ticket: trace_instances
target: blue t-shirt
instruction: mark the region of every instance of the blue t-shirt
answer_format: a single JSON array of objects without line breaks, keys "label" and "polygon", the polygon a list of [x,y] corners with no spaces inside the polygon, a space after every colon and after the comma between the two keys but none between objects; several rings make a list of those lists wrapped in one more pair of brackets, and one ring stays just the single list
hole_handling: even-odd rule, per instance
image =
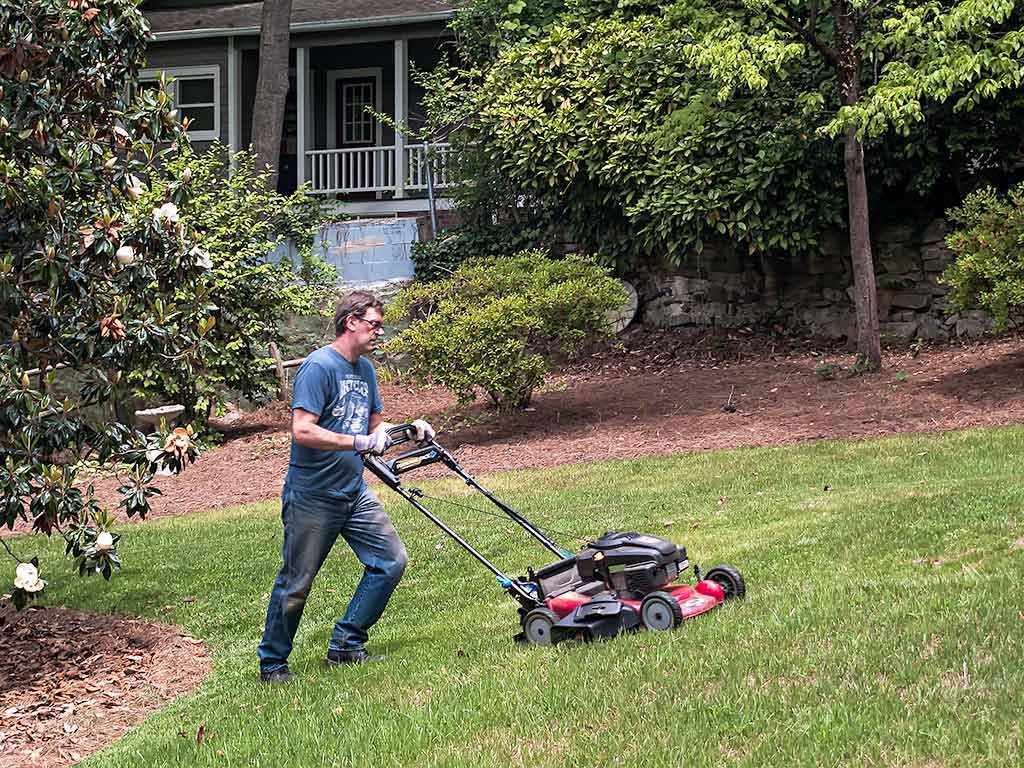
[{"label": "blue t-shirt", "polygon": [[[337,433],[355,435],[368,433],[370,413],[381,413],[382,407],[375,372],[370,361],[361,356],[354,365],[329,345],[310,354],[298,371],[294,383],[292,407],[304,410],[318,416],[317,425]],[[362,461],[354,451],[335,451],[314,449],[299,444],[292,440],[286,485],[297,491],[326,497],[354,500],[364,489]]]}]

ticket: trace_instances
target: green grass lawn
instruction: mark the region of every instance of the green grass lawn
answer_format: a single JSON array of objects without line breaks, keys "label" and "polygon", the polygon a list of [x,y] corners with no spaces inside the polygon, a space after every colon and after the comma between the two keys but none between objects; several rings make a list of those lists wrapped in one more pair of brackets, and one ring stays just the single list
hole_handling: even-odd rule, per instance
[{"label": "green grass lawn", "polygon": [[[181,698],[89,761],[87,766],[442,766],[453,765],[519,766],[1020,766],[1024,757],[1022,719],[1024,692],[1024,428],[1009,428],[930,436],[711,453],[506,474],[483,479],[490,488],[548,528],[582,537],[620,528],[650,531],[687,545],[692,562],[731,562],[746,574],[749,596],[668,633],[639,633],[604,643],[537,648],[515,646],[516,605],[476,563],[392,493],[381,493],[410,550],[410,566],[371,642],[387,661],[355,668],[325,668],[322,662],[329,633],[358,577],[357,561],[340,544],[315,584],[291,659],[295,682],[271,688],[257,682],[255,654],[282,536],[275,503],[123,528],[126,567],[109,585],[71,576],[54,541],[46,553],[47,600],[87,610],[135,614],[182,625],[213,648],[214,671],[196,693]],[[511,524],[436,504],[475,544],[515,574],[548,558]],[[457,482],[429,482],[426,491],[484,506]],[[204,743],[193,737],[205,725]]]}]

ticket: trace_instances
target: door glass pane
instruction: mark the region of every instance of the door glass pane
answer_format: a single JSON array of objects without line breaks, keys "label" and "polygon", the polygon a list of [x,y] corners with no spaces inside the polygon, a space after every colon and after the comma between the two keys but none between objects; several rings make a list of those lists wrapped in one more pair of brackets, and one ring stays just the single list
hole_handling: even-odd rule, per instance
[{"label": "door glass pane", "polygon": [[343,98],[343,138],[345,143],[374,143],[375,122],[371,115],[367,113],[366,108],[374,106],[374,83],[369,82],[361,83],[345,83],[342,88]]}]

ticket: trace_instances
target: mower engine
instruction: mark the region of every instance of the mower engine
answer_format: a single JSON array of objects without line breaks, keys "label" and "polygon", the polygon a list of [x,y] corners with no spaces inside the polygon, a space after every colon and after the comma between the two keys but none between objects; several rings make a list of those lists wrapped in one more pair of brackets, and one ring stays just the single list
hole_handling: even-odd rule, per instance
[{"label": "mower engine", "polygon": [[639,599],[675,580],[689,565],[685,549],[670,541],[647,534],[632,532],[607,532],[576,556],[577,567],[581,578],[587,581],[602,581],[608,589],[628,598]]}]

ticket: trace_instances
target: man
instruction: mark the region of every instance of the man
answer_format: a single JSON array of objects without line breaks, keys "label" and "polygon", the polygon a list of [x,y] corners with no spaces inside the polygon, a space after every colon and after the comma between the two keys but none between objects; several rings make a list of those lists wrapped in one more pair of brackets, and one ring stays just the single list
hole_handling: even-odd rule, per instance
[{"label": "man", "polygon": [[[336,623],[327,649],[328,664],[358,663],[373,659],[364,648],[369,629],[380,617],[407,564],[406,550],[377,496],[365,486],[360,452],[383,453],[390,443],[386,430],[392,426],[381,419],[382,405],[373,366],[366,357],[383,337],[383,305],[373,294],[355,290],[337,304],[334,320],[336,341],[313,352],[301,366],[294,382],[290,462],[282,493],[282,519],[284,526],[283,564],[272,589],[262,641],[258,649],[261,679],[268,682],[285,682],[291,678],[287,661],[311,585],[338,536],[342,536],[363,564],[365,571],[343,616]],[[424,420],[414,421],[418,440],[432,439],[434,431]]]}]

